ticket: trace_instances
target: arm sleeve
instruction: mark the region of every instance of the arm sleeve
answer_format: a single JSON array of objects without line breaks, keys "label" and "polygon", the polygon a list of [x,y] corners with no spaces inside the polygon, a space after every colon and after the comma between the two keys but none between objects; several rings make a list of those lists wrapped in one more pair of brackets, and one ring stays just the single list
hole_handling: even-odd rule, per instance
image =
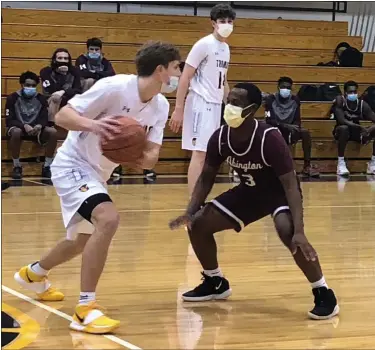
[{"label": "arm sleeve", "polygon": [[71,98],[77,94],[80,94],[82,90],[81,86],[80,75],[79,71],[74,67],[72,73],[74,75],[74,79],[72,87],[65,90],[65,93],[67,98]]},{"label": "arm sleeve", "polygon": [[42,106],[42,107],[38,116],[36,124],[40,124],[43,127],[47,126],[48,122],[48,103],[46,98],[42,95],[38,95],[39,101],[41,102]]},{"label": "arm sleeve", "polygon": [[294,165],[292,156],[288,146],[285,141],[281,134],[278,130],[270,130],[265,136],[265,141],[263,147],[263,153],[265,162],[274,169],[275,172],[278,177],[294,170]]},{"label": "arm sleeve", "polygon": [[104,60],[103,65],[104,65],[104,69],[102,72],[98,72],[96,73],[99,78],[110,77],[108,76],[113,76],[116,74],[112,65],[110,61],[108,60]]},{"label": "arm sleeve", "polygon": [[371,121],[375,123],[375,112],[373,112],[371,108],[367,102],[365,101],[363,101],[363,111],[362,109],[364,119],[367,120]]},{"label": "arm sleeve", "polygon": [[56,93],[56,88],[55,83],[51,80],[50,71],[49,67],[44,67],[40,72],[41,83],[43,91],[43,94],[47,96],[51,96],[55,91]]},{"label": "arm sleeve", "polygon": [[199,41],[195,43],[189,53],[185,63],[189,64],[191,66],[197,69],[200,64],[207,55],[207,45],[203,40],[199,40]]},{"label": "arm sleeve", "polygon": [[119,91],[122,91],[122,87],[100,80],[84,93],[75,95],[73,98],[68,101],[69,106],[80,114],[90,119],[94,119],[101,114],[107,113],[114,103],[115,104],[119,97]]},{"label": "arm sleeve", "polygon": [[209,165],[214,167],[218,167],[222,164],[224,160],[224,156],[221,155],[219,151],[219,141],[220,143],[219,137],[221,129],[220,127],[218,130],[216,130],[209,140],[207,147],[206,158],[205,162]]},{"label": "arm sleeve", "polygon": [[156,123],[150,131],[147,136],[147,140],[151,142],[153,142],[157,144],[162,145],[164,130],[166,123],[168,119],[169,111],[169,103],[165,98],[165,100],[162,107],[158,112],[157,121]]},{"label": "arm sleeve", "polygon": [[12,94],[7,97],[5,106],[6,126],[7,128],[14,127],[18,127],[22,129],[23,131],[23,125],[21,121],[17,120],[15,111],[15,107],[16,99],[13,94]]},{"label": "arm sleeve", "polygon": [[75,63],[75,65],[79,71],[80,72],[80,76],[85,79],[91,78],[95,79],[96,78],[96,74],[91,72],[87,69],[86,60],[85,56],[84,55],[80,55],[77,59]]},{"label": "arm sleeve", "polygon": [[301,105],[300,101],[298,97],[294,97],[295,100],[297,104],[297,110],[296,108],[293,124],[296,125],[301,126]]}]

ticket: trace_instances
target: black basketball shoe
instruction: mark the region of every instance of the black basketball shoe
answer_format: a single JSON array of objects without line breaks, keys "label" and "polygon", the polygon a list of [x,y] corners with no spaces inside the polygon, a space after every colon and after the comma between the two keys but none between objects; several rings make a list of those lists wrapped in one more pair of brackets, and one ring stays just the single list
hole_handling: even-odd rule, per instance
[{"label": "black basketball shoe", "polygon": [[206,301],[218,299],[226,299],[231,295],[232,291],[230,288],[228,280],[223,277],[216,276],[211,278],[202,272],[203,279],[202,277],[203,282],[198,286],[194,289],[183,294],[182,297],[183,300],[192,302],[201,301]]},{"label": "black basketball shoe", "polygon": [[319,288],[315,288],[312,290],[314,295],[314,302],[315,306],[312,310],[308,312],[308,316],[312,319],[319,320],[324,320],[329,319],[333,317],[339,313],[339,307],[337,303],[337,300],[334,293],[332,289],[328,289],[325,287],[321,287]]}]

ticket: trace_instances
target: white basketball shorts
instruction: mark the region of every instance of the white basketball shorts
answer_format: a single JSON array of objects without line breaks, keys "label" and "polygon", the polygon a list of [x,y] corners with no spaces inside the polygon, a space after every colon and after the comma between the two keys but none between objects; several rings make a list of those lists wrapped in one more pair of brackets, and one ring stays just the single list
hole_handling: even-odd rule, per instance
[{"label": "white basketball shorts", "polygon": [[192,91],[190,91],[186,99],[184,113],[182,136],[182,149],[190,150],[194,150],[206,152],[208,142],[213,133],[220,127],[221,117],[221,104],[211,103],[204,100],[204,98]]},{"label": "white basketball shorts", "polygon": [[78,167],[74,168],[59,167],[51,165],[52,178],[51,179],[58,195],[60,199],[61,208],[64,225],[67,231],[67,239],[74,240],[78,233],[91,234],[94,232],[94,226],[77,212],[85,200],[96,194],[103,193],[108,194],[106,183],[102,183],[95,178],[92,174],[92,171]]}]

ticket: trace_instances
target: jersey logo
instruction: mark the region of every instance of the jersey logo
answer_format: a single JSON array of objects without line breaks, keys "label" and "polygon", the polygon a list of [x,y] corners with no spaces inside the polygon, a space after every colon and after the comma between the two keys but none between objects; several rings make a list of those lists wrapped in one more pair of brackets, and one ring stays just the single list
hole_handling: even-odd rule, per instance
[{"label": "jersey logo", "polygon": [[85,64],[82,64],[78,67],[80,67],[80,70],[88,69],[87,68]]},{"label": "jersey logo", "polygon": [[194,138],[192,140],[192,145],[195,146],[196,146],[196,140],[198,139]]},{"label": "jersey logo", "polygon": [[126,107],[128,106],[123,106],[122,111],[126,111],[127,113],[130,112],[130,108]]},{"label": "jersey logo", "polygon": [[46,88],[51,85],[49,81],[50,80],[46,80],[44,81],[43,81],[42,85],[44,85],[42,86]]},{"label": "jersey logo", "polygon": [[89,190],[89,186],[88,188],[87,184],[84,185],[79,188],[79,191],[83,192],[87,192]]}]

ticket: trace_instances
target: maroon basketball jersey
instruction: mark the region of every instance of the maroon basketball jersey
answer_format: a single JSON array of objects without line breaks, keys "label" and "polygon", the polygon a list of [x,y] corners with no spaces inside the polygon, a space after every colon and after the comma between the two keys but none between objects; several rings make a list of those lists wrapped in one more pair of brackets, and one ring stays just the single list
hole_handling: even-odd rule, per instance
[{"label": "maroon basketball jersey", "polygon": [[252,134],[249,135],[248,142],[244,142],[241,149],[235,148],[231,131],[232,129],[226,125],[215,131],[210,140],[208,145],[207,154],[208,162],[213,165],[218,165],[225,161],[238,173],[242,183],[257,192],[280,193],[285,193],[278,177],[294,170],[293,160],[289,149],[286,143],[278,129],[270,126],[264,122],[255,120],[255,127]]}]

